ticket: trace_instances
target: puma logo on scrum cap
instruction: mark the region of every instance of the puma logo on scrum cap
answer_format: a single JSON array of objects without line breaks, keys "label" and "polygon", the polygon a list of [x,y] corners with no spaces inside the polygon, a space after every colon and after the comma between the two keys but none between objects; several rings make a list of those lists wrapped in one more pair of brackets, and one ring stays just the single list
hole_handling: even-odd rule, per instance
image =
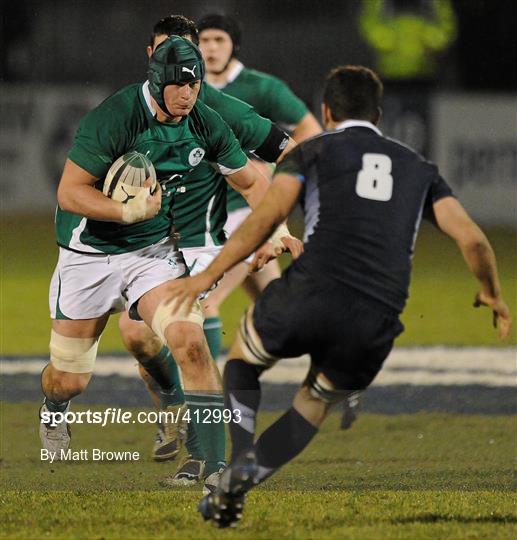
[{"label": "puma logo on scrum cap", "polygon": [[184,66],[182,68],[182,73],[184,72],[188,72],[193,76],[191,77],[195,77],[195,68],[198,66],[194,65],[192,69],[190,69]]}]

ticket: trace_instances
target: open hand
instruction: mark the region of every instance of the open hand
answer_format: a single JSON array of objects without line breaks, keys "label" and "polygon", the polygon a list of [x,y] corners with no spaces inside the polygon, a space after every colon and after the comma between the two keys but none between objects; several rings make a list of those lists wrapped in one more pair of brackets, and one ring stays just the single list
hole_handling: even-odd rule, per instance
[{"label": "open hand", "polygon": [[255,253],[252,261],[249,266],[249,271],[250,273],[259,271],[271,260],[276,258],[278,254],[282,252],[281,249],[279,253],[274,249],[272,242],[268,241],[259,248]]},{"label": "open hand", "polygon": [[281,237],[281,241],[284,245],[285,249],[284,251],[289,251],[294,259],[297,259],[303,252],[303,242],[297,238],[293,236],[289,235],[290,236],[285,236]]},{"label": "open hand", "polygon": [[189,312],[194,302],[203,291],[209,290],[213,283],[206,272],[202,272],[192,277],[175,279],[168,284],[164,296],[167,301],[175,300],[174,304],[175,306],[174,313],[181,309],[185,309],[186,312]]},{"label": "open hand", "polygon": [[298,239],[290,235],[281,237],[280,241],[275,244],[273,242],[269,241],[264,244],[256,251],[253,259],[250,265],[249,272],[255,272],[260,270],[271,260],[277,257],[286,251],[289,251],[294,259],[298,258],[303,251],[303,243]]},{"label": "open hand", "polygon": [[510,332],[512,324],[512,319],[508,307],[502,298],[498,297],[491,297],[482,292],[476,293],[476,295],[473,305],[476,308],[482,306],[486,306],[492,309],[493,313],[493,325],[498,331],[499,337],[503,340],[507,338]]}]

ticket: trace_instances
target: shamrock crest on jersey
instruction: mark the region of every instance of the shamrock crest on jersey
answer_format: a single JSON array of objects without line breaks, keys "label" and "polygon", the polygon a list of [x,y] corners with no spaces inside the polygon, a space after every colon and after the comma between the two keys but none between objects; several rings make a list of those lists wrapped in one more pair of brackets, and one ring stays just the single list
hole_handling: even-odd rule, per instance
[{"label": "shamrock crest on jersey", "polygon": [[205,154],[205,150],[201,148],[197,147],[192,150],[189,154],[188,159],[189,164],[194,167],[195,166],[196,166],[200,163],[203,158]]}]

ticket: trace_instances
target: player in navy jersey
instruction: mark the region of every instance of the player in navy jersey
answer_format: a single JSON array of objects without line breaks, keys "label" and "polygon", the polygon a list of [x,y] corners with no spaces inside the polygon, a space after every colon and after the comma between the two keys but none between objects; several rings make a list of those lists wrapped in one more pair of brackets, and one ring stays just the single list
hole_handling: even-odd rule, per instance
[{"label": "player in navy jersey", "polygon": [[[501,338],[507,337],[512,323],[508,308],[502,297],[493,251],[487,239],[454,196],[435,166],[406,146],[383,136],[376,126],[379,120],[382,85],[375,72],[358,65],[334,69],[327,79],[322,110],[327,132],[299,145],[279,164],[268,194],[227,243],[221,253],[203,273],[171,284],[171,291],[180,301],[192,301],[227,270],[252,252],[288,214],[300,198],[304,207],[307,235],[304,253],[284,272],[281,278],[272,282],[243,317],[238,337],[230,352],[224,373],[225,401],[243,412],[241,422],[229,425],[235,450],[230,467],[226,469],[215,492],[201,501],[200,512],[223,528],[240,519],[246,492],[300,453],[314,437],[332,405],[367,387],[377,374],[403,327],[399,319],[408,295],[414,243],[422,216],[432,219],[442,231],[454,239],[481,287],[473,305],[490,307]],[[253,443],[256,413],[260,398],[259,375],[279,359],[305,354],[311,356],[311,367],[290,408]]]}]

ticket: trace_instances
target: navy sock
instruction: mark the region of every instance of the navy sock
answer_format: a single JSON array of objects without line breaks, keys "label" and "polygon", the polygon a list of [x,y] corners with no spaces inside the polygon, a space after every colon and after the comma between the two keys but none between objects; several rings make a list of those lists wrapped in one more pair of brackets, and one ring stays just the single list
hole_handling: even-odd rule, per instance
[{"label": "navy sock", "polygon": [[258,481],[262,482],[282,466],[302,452],[319,430],[309,422],[293,408],[291,408],[266,430],[262,434],[255,445],[255,451],[259,468]]},{"label": "navy sock", "polygon": [[243,451],[252,446],[254,441],[256,418],[261,396],[261,389],[259,377],[264,369],[239,359],[232,359],[227,361],[224,369],[223,378],[225,401],[225,408],[238,412],[233,412],[233,421],[228,424],[232,443],[231,462]]}]

